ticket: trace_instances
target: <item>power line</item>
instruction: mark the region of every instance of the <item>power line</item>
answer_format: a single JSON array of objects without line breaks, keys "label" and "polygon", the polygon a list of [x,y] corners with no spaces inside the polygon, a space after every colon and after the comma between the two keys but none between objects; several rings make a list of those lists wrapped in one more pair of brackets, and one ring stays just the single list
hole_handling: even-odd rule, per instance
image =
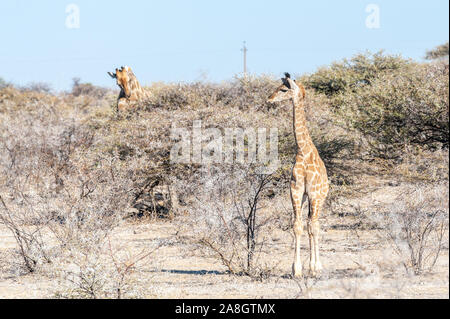
[{"label": "power line", "polygon": [[244,77],[248,76],[247,75],[247,52],[248,50],[246,46],[246,41],[244,41],[243,44],[243,48],[241,50],[243,53],[243,57],[244,61],[243,70]]}]

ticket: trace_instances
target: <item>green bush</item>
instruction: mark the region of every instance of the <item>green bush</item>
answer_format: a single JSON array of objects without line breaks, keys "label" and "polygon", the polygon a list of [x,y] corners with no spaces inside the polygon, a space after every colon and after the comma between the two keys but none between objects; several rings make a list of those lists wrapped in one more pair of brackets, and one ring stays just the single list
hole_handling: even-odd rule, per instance
[{"label": "green bush", "polygon": [[325,93],[328,97],[340,93],[342,94],[355,91],[370,84],[376,79],[382,75],[401,69],[407,68],[414,64],[412,61],[404,59],[399,56],[394,56],[384,55],[381,51],[374,54],[369,53],[363,54],[358,54],[349,60],[345,59],[340,62],[334,62],[330,67],[321,67],[315,73],[301,77],[301,81],[307,88],[311,88],[320,93]]},{"label": "green bush", "polygon": [[339,112],[348,126],[363,133],[370,145],[373,153],[384,158],[395,158],[400,157],[406,145],[418,146],[427,149],[435,149],[441,147],[448,147],[449,127],[449,67],[448,63],[439,62],[430,64],[417,65],[413,68],[404,68],[380,75],[370,85],[356,89],[352,94],[342,94],[334,99],[334,103],[340,105]]},{"label": "green bush", "polygon": [[440,45],[433,49],[429,51],[427,51],[425,58],[425,59],[429,60],[433,60],[437,59],[446,58],[448,59],[449,55],[449,42],[446,43],[441,45]]},{"label": "green bush", "polygon": [[306,86],[327,97],[332,110],[339,118],[344,127],[355,130],[363,134],[368,150],[372,156],[384,158],[400,158],[406,147],[411,146],[434,150],[440,147],[448,147],[449,127],[448,121],[449,117],[448,100],[449,94],[448,67],[448,61],[440,59],[429,63],[417,63],[411,60],[404,59],[400,56],[388,55],[379,52],[374,54],[359,54],[349,60],[334,63],[329,67],[320,69],[314,74],[303,76],[302,81]]}]

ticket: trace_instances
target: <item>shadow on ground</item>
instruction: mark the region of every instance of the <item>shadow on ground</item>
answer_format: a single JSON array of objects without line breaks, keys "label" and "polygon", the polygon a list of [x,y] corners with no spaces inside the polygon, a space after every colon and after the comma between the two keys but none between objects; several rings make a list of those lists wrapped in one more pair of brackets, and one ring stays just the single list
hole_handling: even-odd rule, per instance
[{"label": "shadow on ground", "polygon": [[226,275],[230,273],[225,271],[207,270],[187,270],[169,269],[161,269],[153,272],[171,273],[176,274],[196,275]]}]

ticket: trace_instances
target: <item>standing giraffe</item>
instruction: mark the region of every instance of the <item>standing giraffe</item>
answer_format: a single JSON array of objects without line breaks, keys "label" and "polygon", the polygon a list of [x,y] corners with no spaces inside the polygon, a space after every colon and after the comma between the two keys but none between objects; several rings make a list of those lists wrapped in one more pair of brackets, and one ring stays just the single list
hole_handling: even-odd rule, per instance
[{"label": "standing giraffe", "polygon": [[295,253],[293,267],[293,275],[296,277],[302,277],[302,266],[300,256],[300,239],[303,231],[302,218],[302,206],[307,197],[309,204],[308,225],[308,229],[310,248],[310,270],[312,275],[315,276],[319,273],[322,267],[319,257],[319,218],[322,208],[324,202],[328,193],[329,187],[326,168],[309,134],[306,123],[306,119],[304,107],[304,101],[306,93],[304,87],[291,79],[289,73],[285,73],[285,78],[282,78],[282,83],[269,98],[268,102],[277,102],[289,100],[293,103],[293,126],[297,148],[297,152],[295,164],[293,168],[291,182],[291,197],[295,218],[293,229],[295,237]]},{"label": "standing giraffe", "polygon": [[108,73],[111,77],[117,80],[117,84],[121,89],[117,102],[117,107],[118,111],[127,110],[125,109],[131,108],[135,105],[140,101],[148,99],[150,95],[148,91],[144,90],[140,85],[136,77],[129,66],[122,67],[122,65],[121,69],[115,69],[115,73],[109,72]]}]

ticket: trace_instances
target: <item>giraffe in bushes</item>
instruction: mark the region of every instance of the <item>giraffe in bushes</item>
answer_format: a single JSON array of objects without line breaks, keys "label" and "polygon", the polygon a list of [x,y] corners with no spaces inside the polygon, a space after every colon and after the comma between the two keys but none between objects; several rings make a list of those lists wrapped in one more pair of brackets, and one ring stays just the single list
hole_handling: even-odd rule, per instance
[{"label": "giraffe in bushes", "polygon": [[319,257],[319,217],[329,189],[329,185],[326,168],[310,136],[306,123],[306,117],[304,107],[304,101],[306,94],[304,87],[299,83],[291,79],[289,73],[285,73],[282,83],[268,99],[270,103],[285,101],[290,101],[293,106],[293,126],[295,138],[297,146],[297,153],[294,167],[292,173],[290,191],[291,189],[291,197],[294,213],[294,224],[293,229],[295,237],[295,250],[293,268],[293,275],[296,277],[302,277],[302,266],[300,256],[300,240],[303,232],[302,215],[302,206],[308,198],[309,207],[307,227],[309,237],[310,249],[310,270],[312,275],[315,276],[319,274],[322,267]]},{"label": "giraffe in bushes", "polygon": [[116,79],[117,84],[121,90],[117,102],[117,107],[118,111],[123,111],[132,108],[137,104],[142,101],[149,99],[150,93],[146,90],[142,88],[133,72],[129,66],[123,66],[119,69],[116,68],[114,73],[108,72],[109,75],[114,79]]},{"label": "giraffe in bushes", "polygon": [[[116,68],[114,73],[110,72],[107,72],[110,77],[117,80],[116,81],[121,90],[117,102],[117,110],[120,111],[131,109],[141,102],[144,102],[152,96],[149,91],[141,87],[136,77],[130,67],[126,66],[123,66],[119,69]],[[160,189],[167,189],[166,195],[169,194],[168,198],[159,192],[158,194],[164,196],[166,201],[171,202],[168,205],[159,203],[158,206],[169,206],[169,217],[172,218],[179,208],[179,204],[177,193],[172,185],[168,181],[163,178],[159,180],[156,180],[156,184],[162,183]],[[135,198],[134,208],[145,206],[136,202],[143,194],[144,192],[148,192],[148,194],[152,199],[152,209],[156,211],[155,192],[154,186],[149,189],[148,188],[149,183],[144,186],[141,193]]]}]

